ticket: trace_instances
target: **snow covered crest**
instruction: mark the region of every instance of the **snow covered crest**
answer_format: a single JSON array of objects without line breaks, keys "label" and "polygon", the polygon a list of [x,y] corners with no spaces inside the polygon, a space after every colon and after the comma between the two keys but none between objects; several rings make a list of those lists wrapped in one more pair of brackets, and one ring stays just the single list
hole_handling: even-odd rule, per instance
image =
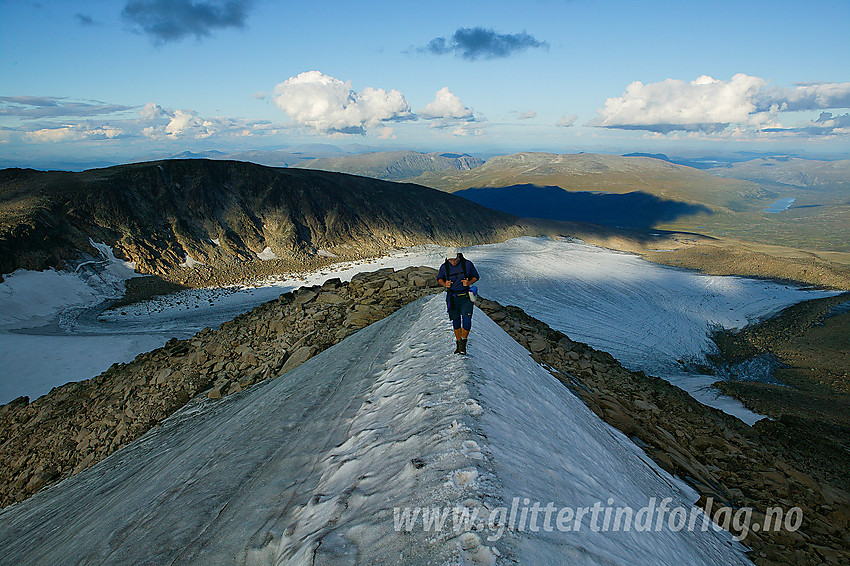
[{"label": "snow covered crest", "polygon": [[494,543],[475,533],[413,531],[401,534],[394,529],[393,507],[458,506],[487,509],[509,504],[515,496],[577,507],[609,499],[638,508],[652,497],[686,507],[696,498],[694,493],[654,465],[623,435],[602,422],[482,312],[476,315],[468,359],[449,355],[452,340],[441,295],[414,302],[389,317],[362,330],[277,379],[216,402],[194,402],[137,441],[69,480],[0,512],[0,543],[6,560],[19,564],[96,563],[127,564],[150,562],[270,564],[495,563],[506,560],[527,564],[723,564],[746,563],[740,547],[726,533],[661,530],[650,532],[510,532]]}]

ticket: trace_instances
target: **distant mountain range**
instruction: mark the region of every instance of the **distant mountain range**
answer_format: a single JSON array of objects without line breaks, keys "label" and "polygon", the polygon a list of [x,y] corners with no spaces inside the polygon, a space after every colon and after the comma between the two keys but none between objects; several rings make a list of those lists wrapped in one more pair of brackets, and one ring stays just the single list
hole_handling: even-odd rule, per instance
[{"label": "distant mountain range", "polygon": [[766,157],[710,169],[711,173],[718,176],[747,180],[762,183],[766,182],[807,188],[840,186],[850,188],[850,160],[824,161],[810,160],[791,157]]},{"label": "distant mountain range", "polygon": [[[613,226],[682,230],[813,250],[850,251],[850,230],[845,219],[850,208],[847,191],[850,180],[849,161],[818,161],[787,157],[760,157],[746,161],[743,155],[727,159],[693,159],[694,168],[682,160],[662,154],[632,154],[624,156],[585,153],[569,154],[529,152],[493,157],[475,168],[425,169],[423,155],[410,152],[387,152],[360,156],[339,156],[312,162],[313,166],[375,176],[392,174],[394,178],[459,194],[483,205],[522,216],[570,221],[579,220]],[[775,201],[794,198],[790,207],[778,214],[767,212]]]},{"label": "distant mountain range", "polygon": [[242,162],[193,159],[141,163],[75,173],[9,169],[0,171],[0,273],[9,273],[18,268],[41,269],[78,257],[81,252],[95,253],[88,240],[113,245],[118,256],[135,263],[142,273],[164,273],[182,264],[198,262],[212,266],[272,258],[302,264],[323,254],[347,258],[369,256],[394,248],[426,243],[467,244],[491,241],[519,230],[516,217],[481,207],[465,199],[427,188],[316,170],[273,168]]},{"label": "distant mountain range", "polygon": [[389,152],[378,152],[308,160],[298,163],[296,167],[341,172],[387,180],[401,180],[414,178],[426,172],[443,172],[466,171],[480,167],[485,162],[467,154],[445,153],[421,153],[413,151],[393,151]]},{"label": "distant mountain range", "polygon": [[468,171],[448,172],[428,172],[407,180],[451,192],[471,188],[505,187],[519,185],[556,186],[568,191],[584,191],[622,194],[639,191],[664,199],[716,207],[733,208],[740,199],[759,195],[761,191],[757,185],[744,181],[718,178],[700,170],[648,157],[630,157],[596,154],[560,154],[528,152],[491,158],[480,167]]}]

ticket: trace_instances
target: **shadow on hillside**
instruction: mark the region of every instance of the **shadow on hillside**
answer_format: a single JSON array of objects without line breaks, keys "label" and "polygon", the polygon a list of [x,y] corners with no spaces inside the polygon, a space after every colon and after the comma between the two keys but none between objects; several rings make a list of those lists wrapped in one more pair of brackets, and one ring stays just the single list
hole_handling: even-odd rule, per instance
[{"label": "shadow on hillside", "polygon": [[542,187],[529,184],[495,188],[471,188],[453,193],[483,206],[523,217],[565,221],[584,222],[619,227],[649,229],[660,223],[673,221],[683,216],[713,212],[708,208],[702,205],[662,199],[653,195],[639,191],[622,194],[587,192],[570,192],[555,186]]}]

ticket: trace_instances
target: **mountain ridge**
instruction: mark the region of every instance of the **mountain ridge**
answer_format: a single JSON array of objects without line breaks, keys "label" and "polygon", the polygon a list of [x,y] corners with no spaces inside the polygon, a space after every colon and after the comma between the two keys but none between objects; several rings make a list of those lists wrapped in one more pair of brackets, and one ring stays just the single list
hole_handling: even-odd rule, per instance
[{"label": "mountain ridge", "polygon": [[425,243],[480,243],[518,231],[516,217],[481,207],[463,199],[424,187],[306,169],[272,168],[249,163],[200,159],[147,162],[86,171],[78,173],[13,169],[0,170],[0,273],[9,273],[19,268],[38,269],[61,266],[83,253],[95,254],[89,240],[113,246],[117,256],[134,263],[141,273],[163,274],[184,265],[202,264],[212,266],[271,259],[298,265],[328,257],[347,259],[373,255],[390,249]]}]

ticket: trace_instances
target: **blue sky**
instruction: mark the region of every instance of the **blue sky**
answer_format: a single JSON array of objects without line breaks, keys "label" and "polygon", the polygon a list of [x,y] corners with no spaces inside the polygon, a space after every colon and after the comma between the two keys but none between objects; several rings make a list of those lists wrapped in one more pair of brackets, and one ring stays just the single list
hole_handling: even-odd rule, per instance
[{"label": "blue sky", "polygon": [[687,2],[551,0],[422,3],[316,0],[309,2],[279,2],[268,0],[45,0],[38,2],[0,0],[0,157],[4,162],[54,158],[123,161],[191,151],[278,148],[305,143],[480,152],[507,152],[524,150],[712,152],[766,151],[838,155],[850,153],[850,46],[846,38],[850,2]]}]

